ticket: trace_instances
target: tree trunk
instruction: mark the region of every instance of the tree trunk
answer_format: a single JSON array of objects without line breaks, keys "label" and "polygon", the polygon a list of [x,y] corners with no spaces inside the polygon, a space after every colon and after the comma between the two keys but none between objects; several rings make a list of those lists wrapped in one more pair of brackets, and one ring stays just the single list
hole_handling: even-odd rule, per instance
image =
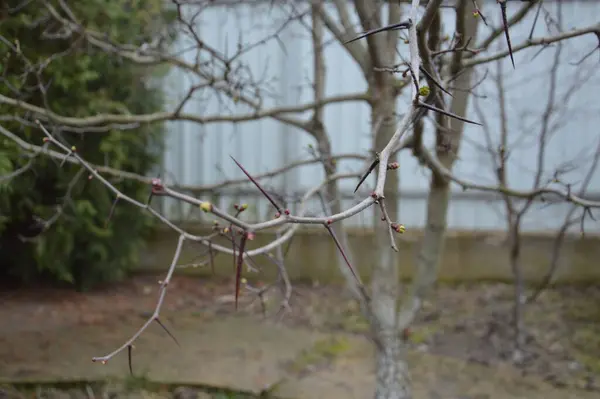
[{"label": "tree trunk", "polygon": [[[382,221],[380,208],[375,206],[373,218],[374,228],[372,286],[371,307],[374,319],[377,323],[375,333],[377,341],[376,368],[376,389],[375,398],[379,399],[388,398],[410,398],[410,392],[408,370],[405,360],[403,350],[404,344],[396,327],[396,318],[399,289],[398,255],[392,250],[389,235],[387,223]],[[375,151],[379,151],[385,147],[395,131],[394,114],[396,101],[391,83],[374,89],[375,94],[372,111],[372,124],[376,124],[382,119],[380,127],[374,138],[373,147]],[[399,179],[397,171],[392,171],[388,173],[384,190],[384,198],[389,217],[398,221]],[[388,161],[395,162],[395,156]]]},{"label": "tree trunk", "polygon": [[403,342],[397,333],[396,329],[382,333],[381,339],[382,345],[377,348],[376,359],[376,384],[375,399],[404,399],[411,398],[410,384],[410,380],[406,363]]},{"label": "tree trunk", "polygon": [[518,362],[522,359],[522,352],[524,345],[524,334],[523,317],[522,315],[524,294],[523,293],[524,284],[522,270],[520,262],[520,252],[521,248],[520,235],[520,229],[521,215],[511,215],[511,219],[509,227],[510,245],[510,264],[515,279],[514,290],[513,318],[514,336],[514,344],[513,361]]}]

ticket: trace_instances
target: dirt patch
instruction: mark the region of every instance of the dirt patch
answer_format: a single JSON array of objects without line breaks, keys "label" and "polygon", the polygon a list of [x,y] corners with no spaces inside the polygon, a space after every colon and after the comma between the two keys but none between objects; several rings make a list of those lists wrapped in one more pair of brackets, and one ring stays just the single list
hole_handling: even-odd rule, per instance
[{"label": "dirt patch", "polygon": [[[491,367],[506,365],[516,368],[521,374],[537,376],[559,387],[573,387],[600,392],[600,289],[593,287],[573,287],[555,288],[542,293],[538,300],[525,307],[525,327],[526,345],[519,359],[514,357],[512,318],[512,286],[504,284],[479,284],[437,288],[426,303],[416,322],[410,329],[409,341],[412,348],[424,352],[457,358],[470,362]],[[299,291],[294,308],[294,314],[287,322],[293,324],[306,325],[331,331],[347,331],[366,335],[369,326],[358,312],[358,304],[347,296],[343,290],[330,287],[295,287]]]},{"label": "dirt patch", "polygon": [[[461,362],[448,367],[445,385],[457,385],[451,371],[461,364],[487,369],[489,374],[500,367],[509,369],[511,378],[530,376],[544,380],[560,388],[570,387],[593,391],[599,391],[600,374],[600,288],[565,288],[548,290],[526,309],[527,345],[523,358],[515,363],[512,357],[512,333],[510,323],[512,292],[510,286],[501,284],[481,284],[469,286],[438,287],[425,305],[416,324],[412,327],[409,342],[415,353],[444,356]],[[126,339],[153,312],[158,292],[158,276],[138,276],[126,282],[103,287],[85,294],[64,290],[45,288],[6,290],[0,293],[0,321],[0,343],[3,364],[22,363],[28,359],[39,359],[27,364],[31,369],[21,371],[33,374],[49,362],[66,362],[75,372],[83,367],[92,355],[101,355]],[[198,336],[194,331],[229,318],[249,317],[259,320],[263,319],[261,302],[248,290],[241,295],[239,312],[234,310],[233,282],[176,276],[170,285],[161,317],[176,332],[187,331],[181,339],[191,346]],[[357,305],[341,287],[295,285],[291,304],[293,310],[282,319],[284,326],[319,331],[325,334],[342,331],[364,336],[368,326],[359,313]],[[349,362],[346,352],[347,343],[317,337],[288,364],[299,375],[309,371],[308,376],[327,374]],[[161,351],[152,343],[159,339],[162,345],[170,345],[164,333],[158,327],[140,341],[140,352],[145,351],[148,363]],[[78,340],[88,342],[88,347],[79,346],[77,350],[87,352],[69,354],[83,359],[81,364],[70,359],[42,358],[44,353],[71,353],[69,344]],[[77,328],[89,331],[90,336],[83,340],[76,337],[65,339],[65,334]],[[265,307],[270,314],[277,310],[276,299],[266,295]],[[35,336],[41,347],[29,347],[25,338]],[[121,361],[119,372],[126,375],[127,365]],[[239,354],[231,348],[232,365]],[[244,349],[247,356],[257,351],[249,347]],[[217,350],[206,344],[203,353]],[[210,366],[204,372],[214,372],[217,368]],[[173,355],[169,362],[178,362],[177,355]],[[256,336],[256,342],[267,338]],[[240,331],[240,337],[250,332]],[[217,334],[226,334],[229,328]]]}]

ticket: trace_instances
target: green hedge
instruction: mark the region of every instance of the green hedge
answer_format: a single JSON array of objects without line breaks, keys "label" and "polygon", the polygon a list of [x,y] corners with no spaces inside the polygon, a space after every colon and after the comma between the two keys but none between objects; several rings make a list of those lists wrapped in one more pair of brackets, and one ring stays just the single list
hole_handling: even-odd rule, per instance
[{"label": "green hedge", "polygon": [[[98,180],[89,180],[87,172],[73,185],[60,217],[44,232],[37,218],[48,220],[55,214],[80,167],[40,156],[35,159],[31,168],[17,177],[0,184],[0,276],[11,276],[23,281],[42,278],[71,283],[79,289],[87,289],[96,283],[122,278],[135,263],[145,235],[153,226],[147,214],[125,203],[116,205],[109,223],[106,223],[115,197]],[[160,110],[164,104],[161,89],[146,83],[167,72],[133,65],[115,56],[96,50],[75,36],[69,39],[48,39],[42,37],[44,32],[57,32],[55,24],[41,18],[46,13],[41,2],[31,2],[28,6],[11,15],[0,24],[0,34],[19,47],[20,51],[35,65],[55,54],[63,52],[42,71],[43,80],[50,83],[47,92],[48,106],[56,113],[67,116],[81,117],[102,113],[146,113]],[[90,162],[141,174],[147,174],[160,159],[163,126],[151,125],[126,131],[90,132],[83,134],[63,131],[60,136],[64,141],[76,146],[79,153]],[[132,38],[138,44],[150,39],[160,26],[167,26],[173,14],[162,8],[162,0],[135,1],[115,0],[68,1],[77,16],[87,27],[107,33],[111,40],[132,44]],[[40,90],[30,90],[37,82],[33,72],[22,78],[25,67],[24,61],[4,44],[0,43],[0,72],[10,85],[0,84],[0,93],[15,98],[14,88],[24,95],[21,99],[39,106],[45,105]],[[29,158],[14,142],[0,135],[0,177],[25,166]],[[39,129],[12,121],[1,121],[3,126],[29,142],[41,145],[43,136]],[[132,181],[114,181],[115,185],[125,193],[143,201],[148,197],[149,187]],[[0,105],[0,115],[26,116],[16,108]]]}]

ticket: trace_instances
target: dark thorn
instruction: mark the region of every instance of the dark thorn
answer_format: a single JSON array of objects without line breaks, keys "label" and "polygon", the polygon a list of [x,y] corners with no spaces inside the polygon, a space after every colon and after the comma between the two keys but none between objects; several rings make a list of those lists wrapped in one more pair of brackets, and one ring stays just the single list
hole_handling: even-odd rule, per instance
[{"label": "dark thorn", "polygon": [[215,275],[214,256],[212,250],[212,241],[209,241],[208,249],[209,251],[209,258],[211,270],[213,276]]},{"label": "dark thorn", "polygon": [[233,232],[233,228],[231,226],[230,229],[230,238],[232,242],[232,250],[233,268],[234,273],[236,269],[236,247],[235,236]]},{"label": "dark thorn", "polygon": [[[149,196],[146,204],[149,206],[153,197],[154,193],[154,188],[152,182],[151,184],[151,188]],[[157,177],[157,179],[160,179],[160,173]]]},{"label": "dark thorn", "polygon": [[285,55],[287,56],[288,53],[284,43],[278,35],[275,35],[275,39],[279,45]]},{"label": "dark thorn", "polygon": [[483,23],[484,21],[485,26],[489,26],[487,20],[487,19],[481,11],[481,10],[477,8],[476,10],[479,15],[482,19]]},{"label": "dark thorn", "polygon": [[261,305],[261,311],[263,315],[263,318],[267,319],[267,311],[265,302],[263,296],[263,294],[259,294],[260,301]]},{"label": "dark thorn", "polygon": [[379,157],[377,157],[371,164],[367,171],[366,172],[360,179],[354,191],[355,194],[359,188],[366,179],[379,163]]},{"label": "dark thorn", "polygon": [[449,95],[451,97],[453,97],[451,93],[446,89],[421,65],[420,67],[420,71],[429,79],[433,82],[435,86],[436,86],[445,93]]},{"label": "dark thorn", "polygon": [[534,55],[530,60],[531,61],[532,61],[542,52],[546,49],[550,47],[551,45],[547,44],[549,45],[543,45]]},{"label": "dark thorn", "polygon": [[157,316],[154,320],[161,326],[164,330],[174,341],[179,347],[180,345],[178,341],[175,337],[166,327],[160,320]]},{"label": "dark thorn", "polygon": [[133,377],[132,359],[132,345],[128,345],[128,362],[130,373]]},{"label": "dark thorn", "polygon": [[441,113],[442,114],[462,121],[468,123],[477,125],[482,126],[482,124],[462,117],[447,111],[441,109],[429,104],[427,104],[419,100],[418,105],[424,108],[428,109],[432,111]]},{"label": "dark thorn", "polygon": [[152,190],[151,190],[146,203],[146,206],[150,206],[151,201],[153,197],[154,192],[153,194]]},{"label": "dark thorn", "polygon": [[542,1],[540,1],[538,6],[534,20],[529,36],[529,40],[531,40],[533,36],[536,25],[540,14],[542,3]]},{"label": "dark thorn", "polygon": [[585,211],[593,221],[597,221],[596,220],[592,212],[591,208],[587,207],[586,206]]},{"label": "dark thorn", "polygon": [[232,159],[241,170],[261,192],[271,203],[276,209],[278,211],[281,213],[282,211],[280,208],[269,195],[262,187],[245,169],[234,157],[230,156]]},{"label": "dark thorn", "polygon": [[502,16],[504,31],[508,47],[511,60],[513,68],[516,69],[513,54],[511,42],[509,33],[509,29],[508,24],[506,12],[506,0],[497,0],[500,5]]},{"label": "dark thorn", "polygon": [[120,198],[121,197],[117,196],[110,209],[109,214],[105,223],[105,228],[108,228],[108,225],[113,215],[117,204]]},{"label": "dark thorn", "polygon": [[394,30],[407,29],[412,26],[412,22],[408,21],[405,21],[400,23],[390,25],[370,30],[362,34],[357,37],[347,41],[343,44],[348,44],[368,36],[385,31]]},{"label": "dark thorn", "polygon": [[240,287],[241,275],[243,260],[244,249],[246,244],[247,238],[247,234],[244,234],[242,237],[240,242],[239,255],[237,262],[236,272],[235,291],[235,309],[238,310],[238,303],[239,293]]},{"label": "dark thorn", "polygon": [[339,241],[331,227],[327,224],[323,224],[328,231],[332,237],[336,245],[348,267],[359,285],[362,285],[353,267],[347,257]]}]

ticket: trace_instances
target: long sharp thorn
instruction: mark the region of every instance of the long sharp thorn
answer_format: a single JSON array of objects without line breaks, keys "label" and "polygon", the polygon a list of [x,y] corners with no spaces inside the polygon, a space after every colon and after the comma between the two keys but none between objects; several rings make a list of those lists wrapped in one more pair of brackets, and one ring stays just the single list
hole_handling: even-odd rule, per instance
[{"label": "long sharp thorn", "polygon": [[113,203],[109,212],[109,214],[106,221],[105,222],[105,228],[108,228],[109,223],[112,218],[113,215],[117,204],[120,198],[121,197],[116,197],[115,201]]},{"label": "long sharp thorn", "polygon": [[155,318],[155,320],[165,331],[174,341],[179,347],[180,345],[178,341],[175,337],[160,320],[159,318]]},{"label": "long sharp thorn", "polygon": [[592,220],[595,221],[596,221],[596,220],[590,208],[585,208],[585,213],[587,213]]},{"label": "long sharp thorn", "polygon": [[391,30],[408,29],[412,23],[408,21],[398,23],[370,30],[348,41],[344,42],[344,44],[348,44],[374,34],[382,32]]},{"label": "long sharp thorn", "polygon": [[509,31],[506,9],[506,0],[497,0],[500,5],[505,36],[506,38],[507,43],[512,64],[513,68],[516,69],[514,59],[512,48]]},{"label": "long sharp thorn", "polygon": [[130,373],[133,377],[132,359],[132,345],[128,345],[128,362]]},{"label": "long sharp thorn", "polygon": [[422,66],[420,66],[420,71],[424,73],[423,74],[433,82],[435,86],[436,86],[445,93],[449,95],[451,97],[453,97],[451,93],[446,89]]},{"label": "long sharp thorn", "polygon": [[209,258],[211,270],[213,276],[215,275],[214,256],[212,249],[212,241],[209,241],[208,247],[209,253]]},{"label": "long sharp thorn", "polygon": [[538,7],[536,13],[529,36],[530,41],[531,40],[533,36],[538,19],[540,14],[542,3],[542,1],[539,1]]},{"label": "long sharp thorn", "polygon": [[336,246],[340,252],[344,260],[351,272],[355,279],[359,285],[363,285],[362,284],[359,278],[350,262],[345,253],[339,241],[331,227],[329,225],[325,224],[324,226],[328,231],[333,239]]},{"label": "long sharp thorn", "polygon": [[474,11],[482,18],[482,20],[487,27],[488,25],[487,18],[485,17],[479,8],[476,0],[473,0]]},{"label": "long sharp thorn", "polygon": [[483,22],[484,22],[485,26],[489,26],[487,20],[487,19],[481,11],[481,10],[477,9],[479,10],[477,10],[479,14],[480,15]]},{"label": "long sharp thorn", "polygon": [[230,238],[232,242],[232,246],[233,264],[233,269],[235,273],[236,267],[236,244],[235,237],[233,233],[233,230],[231,230],[231,234]]},{"label": "long sharp thorn", "polygon": [[[151,187],[148,199],[146,203],[147,206],[149,206],[153,198],[154,192],[153,193],[153,188]],[[160,173],[157,177],[157,179],[160,179]]]},{"label": "long sharp thorn", "polygon": [[280,206],[276,204],[274,200],[271,197],[262,187],[246,170],[234,157],[230,155],[232,159],[236,164],[249,179],[261,192],[271,203],[276,209],[278,212],[282,213],[282,210]]},{"label": "long sharp thorn", "polygon": [[240,243],[239,254],[237,262],[236,272],[235,291],[235,309],[238,310],[238,302],[240,286],[242,266],[243,262],[243,258],[244,250],[247,239],[247,235],[245,232],[241,239]]},{"label": "long sharp thorn", "polygon": [[358,183],[354,191],[355,194],[359,188],[366,179],[379,163],[379,158],[376,158],[371,164],[369,168],[361,178]]},{"label": "long sharp thorn", "polygon": [[424,108],[431,110],[431,111],[438,112],[445,115],[462,121],[468,123],[477,125],[482,126],[482,124],[465,118],[455,114],[436,107],[432,105],[419,101],[418,105]]},{"label": "long sharp thorn", "polygon": [[147,200],[146,205],[149,206],[150,206],[150,204],[153,198],[153,194],[151,191],[150,193]]}]

